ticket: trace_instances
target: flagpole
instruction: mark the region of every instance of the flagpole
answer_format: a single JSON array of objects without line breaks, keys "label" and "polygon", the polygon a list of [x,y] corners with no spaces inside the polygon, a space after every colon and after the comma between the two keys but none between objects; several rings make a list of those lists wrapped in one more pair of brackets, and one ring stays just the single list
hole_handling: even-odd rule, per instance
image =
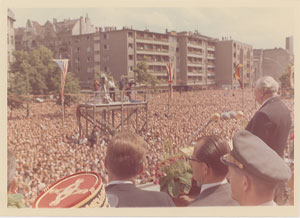
[{"label": "flagpole", "polygon": [[243,69],[242,76],[242,108],[244,108],[244,87],[245,89],[244,84],[244,67],[241,69]]},{"label": "flagpole", "polygon": [[168,115],[170,115],[170,93],[171,95],[170,89],[170,85],[169,83],[169,88],[168,101]]},{"label": "flagpole", "polygon": [[62,127],[64,127],[64,102],[62,100]]},{"label": "flagpole", "polygon": [[58,63],[58,65],[61,70],[61,98],[62,114],[62,127],[64,127],[64,100],[63,91],[67,74],[68,64],[69,59],[53,59],[53,60],[57,65]]}]

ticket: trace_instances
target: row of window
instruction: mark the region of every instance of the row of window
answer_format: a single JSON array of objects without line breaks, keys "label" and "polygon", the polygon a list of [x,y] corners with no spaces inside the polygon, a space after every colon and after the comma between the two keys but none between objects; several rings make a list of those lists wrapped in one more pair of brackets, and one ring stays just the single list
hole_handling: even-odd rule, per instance
[{"label": "row of window", "polygon": [[9,34],[7,34],[7,44],[10,45],[8,44],[14,45],[14,36],[9,36]]}]

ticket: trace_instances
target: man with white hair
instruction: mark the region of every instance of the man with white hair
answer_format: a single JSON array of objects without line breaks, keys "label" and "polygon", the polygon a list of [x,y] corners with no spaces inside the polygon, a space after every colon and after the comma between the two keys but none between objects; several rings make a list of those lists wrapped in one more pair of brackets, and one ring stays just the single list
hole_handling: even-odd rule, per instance
[{"label": "man with white hair", "polygon": [[[254,95],[257,102],[262,105],[258,111],[255,114],[246,127],[246,130],[257,136],[261,139],[271,148],[282,158],[284,157],[284,150],[287,145],[287,142],[292,123],[289,109],[287,107],[280,98],[277,93],[278,93],[279,85],[273,77],[269,76],[263,76],[256,81],[254,92]],[[276,189],[275,200],[277,204],[282,205],[288,203],[289,191],[287,183],[279,185]]]},{"label": "man with white hair", "polygon": [[290,111],[277,94],[279,87],[279,85],[273,77],[269,76],[263,76],[257,80],[255,86],[254,91],[254,95],[257,102],[262,105],[258,111],[255,114],[246,127],[246,129],[263,140],[267,145],[277,152],[278,155],[282,157],[284,156],[284,150],[287,144],[287,141],[291,126],[292,126]]}]

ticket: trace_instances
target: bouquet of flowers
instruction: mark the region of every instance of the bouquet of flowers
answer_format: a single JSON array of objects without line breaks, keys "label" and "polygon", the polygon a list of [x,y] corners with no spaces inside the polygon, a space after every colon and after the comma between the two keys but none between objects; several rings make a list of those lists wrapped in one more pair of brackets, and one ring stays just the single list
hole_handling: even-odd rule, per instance
[{"label": "bouquet of flowers", "polygon": [[171,143],[166,141],[165,145],[168,144],[169,149],[169,153],[165,155],[165,159],[158,163],[155,169],[155,175],[156,179],[155,183],[160,185],[160,191],[168,193],[171,197],[176,198],[181,194],[188,194],[192,186],[192,170],[190,164],[187,162],[184,154],[172,154],[171,149]]},{"label": "bouquet of flowers", "polygon": [[192,184],[192,170],[190,165],[185,159],[184,155],[174,155],[161,162],[156,166],[155,171],[155,177],[157,178],[156,183],[159,183],[160,187],[160,191],[168,193],[171,197],[176,198],[181,194],[188,194],[191,188]]}]

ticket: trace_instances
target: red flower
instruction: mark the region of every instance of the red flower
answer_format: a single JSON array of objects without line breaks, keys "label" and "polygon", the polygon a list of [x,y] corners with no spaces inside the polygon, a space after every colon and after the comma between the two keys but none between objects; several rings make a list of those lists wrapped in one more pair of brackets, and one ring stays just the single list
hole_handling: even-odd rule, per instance
[{"label": "red flower", "polygon": [[294,140],[294,132],[291,132],[290,135],[290,140]]}]

